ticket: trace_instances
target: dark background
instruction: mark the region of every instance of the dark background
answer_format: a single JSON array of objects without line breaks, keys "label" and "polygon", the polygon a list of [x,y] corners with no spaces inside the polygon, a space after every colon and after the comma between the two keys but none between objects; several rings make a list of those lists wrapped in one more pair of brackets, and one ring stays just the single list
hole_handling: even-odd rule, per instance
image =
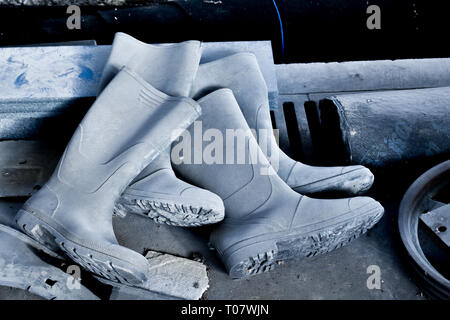
[{"label": "dark background", "polygon": [[[173,42],[190,39],[206,41],[272,40],[276,63],[299,62],[438,57],[450,56],[450,50],[447,44],[450,27],[450,1],[404,0],[379,0],[375,1],[357,0],[276,0],[284,27],[284,54],[282,51],[280,25],[273,0],[225,0],[217,1],[195,0],[188,1],[178,0],[169,2],[160,0],[143,3],[118,7],[81,7],[82,21],[81,30],[69,30],[66,26],[67,17],[66,6],[54,7],[12,7],[0,6],[0,46],[94,39],[100,44],[111,44],[115,31],[127,32],[145,42]],[[376,3],[381,9],[381,30],[370,30],[366,27],[367,7]]]}]

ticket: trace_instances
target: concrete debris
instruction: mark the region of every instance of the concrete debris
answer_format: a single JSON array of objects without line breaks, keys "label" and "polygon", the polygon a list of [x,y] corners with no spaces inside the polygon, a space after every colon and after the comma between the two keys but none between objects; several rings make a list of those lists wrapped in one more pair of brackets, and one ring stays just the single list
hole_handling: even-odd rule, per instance
[{"label": "concrete debris", "polygon": [[[0,285],[23,289],[46,299],[53,300],[97,300],[98,298],[71,275],[47,263],[38,256],[36,250],[43,250],[41,246],[18,231],[4,225],[0,225]],[[48,250],[45,251],[48,255]]]},{"label": "concrete debris", "polygon": [[113,300],[138,299],[154,300],[167,299],[176,299],[199,300],[209,287],[209,280],[206,267],[203,263],[155,251],[148,251],[145,256],[148,260],[150,265],[149,279],[141,288],[136,288],[123,285],[119,285],[99,278],[99,281],[115,286],[110,299]]},{"label": "concrete debris", "polygon": [[153,251],[148,251],[146,257],[150,264],[150,269],[151,275],[148,287],[152,290],[162,292],[170,295],[192,300],[198,300],[209,287],[206,266],[202,263],[191,260]]}]

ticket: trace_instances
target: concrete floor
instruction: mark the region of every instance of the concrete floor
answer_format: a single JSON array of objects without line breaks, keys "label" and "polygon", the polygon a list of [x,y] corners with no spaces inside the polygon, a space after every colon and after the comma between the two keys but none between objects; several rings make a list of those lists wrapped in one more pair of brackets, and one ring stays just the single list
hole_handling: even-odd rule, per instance
[{"label": "concrete floor", "polygon": [[[418,299],[422,298],[420,291],[409,277],[403,265],[399,259],[397,248],[393,245],[395,236],[393,230],[394,210],[390,210],[378,225],[366,235],[344,247],[328,254],[308,259],[295,260],[287,262],[279,266],[274,271],[242,280],[233,280],[229,278],[214,251],[209,250],[207,244],[207,230],[192,230],[156,225],[144,218],[131,216],[121,221],[117,221],[117,233],[120,240],[126,245],[138,251],[148,248],[186,257],[201,254],[209,267],[210,287],[205,296],[208,299],[366,299]],[[368,290],[367,285],[367,268],[370,264],[380,266],[381,274],[381,290]],[[139,229],[140,238],[126,236]]]},{"label": "concrete floor", "polygon": [[[213,250],[208,248],[208,235],[211,227],[195,228],[180,228],[155,224],[148,218],[130,215],[123,219],[114,217],[114,224],[117,237],[121,244],[143,254],[149,249],[189,258],[202,257],[209,268],[210,287],[205,294],[205,299],[388,299],[424,299],[424,296],[411,278],[407,268],[401,258],[402,248],[399,242],[396,228],[398,204],[405,190],[397,192],[395,196],[379,187],[379,191],[372,191],[370,195],[381,202],[386,210],[384,217],[372,230],[346,246],[328,254],[307,259],[287,261],[271,272],[254,276],[244,280],[233,280],[226,274],[223,266]],[[21,205],[21,200],[0,200],[0,223],[7,224],[11,223],[11,218]],[[40,298],[20,290],[0,286],[0,299],[35,299]],[[367,268],[374,265],[379,266],[381,273],[381,288],[369,290],[367,286],[368,277]],[[397,179],[389,179],[390,186]]]},{"label": "concrete floor", "polygon": [[[396,219],[396,204],[383,203],[387,212],[378,225],[363,236],[346,246],[328,254],[307,259],[287,261],[273,271],[241,280],[233,280],[229,278],[214,251],[209,249],[207,243],[208,228],[179,228],[156,224],[144,217],[130,215],[123,219],[114,217],[114,224],[119,243],[142,253],[148,249],[160,251],[189,258],[202,257],[209,268],[210,288],[205,294],[206,299],[344,299],[424,299],[423,295],[409,276],[406,268],[401,259],[395,231]],[[0,223],[9,224],[15,212],[21,205],[20,201],[0,200]],[[5,287],[0,287],[0,299],[40,299],[26,291]],[[371,265],[378,265],[381,271],[381,289],[367,289],[367,280],[369,276],[366,269]]]}]

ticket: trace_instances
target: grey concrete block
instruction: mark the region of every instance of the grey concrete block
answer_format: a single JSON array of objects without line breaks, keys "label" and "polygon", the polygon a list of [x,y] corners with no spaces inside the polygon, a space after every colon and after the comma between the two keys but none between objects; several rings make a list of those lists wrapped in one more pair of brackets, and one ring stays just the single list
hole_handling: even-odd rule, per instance
[{"label": "grey concrete block", "polygon": [[159,299],[176,299],[199,300],[209,287],[209,281],[206,270],[206,266],[199,262],[154,251],[150,251],[145,255],[150,264],[150,280],[145,284],[145,288],[150,292],[151,296],[148,296],[148,292],[138,290],[134,290],[128,287],[122,287],[118,290],[116,289],[112,296],[112,300],[130,299],[134,297],[136,299],[142,298]]},{"label": "grey concrete block", "polygon": [[203,263],[188,259],[171,255],[170,254],[149,250],[145,256],[149,262],[150,267],[149,272],[149,279],[142,286],[136,287],[132,287],[112,282],[104,279],[97,278],[102,282],[113,286],[113,290],[111,295],[110,300],[199,300],[209,287],[209,282],[206,267]]},{"label": "grey concrete block", "polygon": [[[95,96],[97,92],[97,86],[110,51],[110,46],[45,46],[43,47],[13,47],[0,49],[0,59],[5,62],[1,64],[0,89],[2,100],[0,111],[5,112],[10,111],[4,103],[18,100],[28,104],[31,99],[37,102],[42,101],[44,106],[47,100],[59,100],[66,101],[70,99]],[[63,107],[61,102],[54,105],[57,107]],[[42,111],[37,104],[35,111]]]},{"label": "grey concrete block", "polygon": [[[70,46],[12,47],[6,48],[0,48],[0,61],[4,61],[0,66],[0,140],[13,139],[30,139],[39,137],[44,127],[50,131],[55,125],[52,119],[71,110],[71,114],[83,114],[90,105],[96,95],[103,69],[110,52],[111,46],[74,45]],[[271,108],[275,109],[277,102],[277,84],[270,41],[251,41],[249,42],[212,42],[204,43],[204,62],[213,59],[239,51],[248,51],[255,54],[269,89],[269,97],[271,104]],[[67,119],[56,119],[55,122],[66,121]]]},{"label": "grey concrete block", "polygon": [[154,251],[148,251],[146,257],[150,264],[150,271],[151,275],[149,283],[149,288],[154,291],[161,292],[169,295],[191,300],[196,300],[200,299],[209,286],[209,282],[206,267],[203,263],[175,256]]},{"label": "grey concrete block", "polygon": [[199,262],[154,251],[150,251],[145,255],[150,264],[150,278],[142,290],[123,286],[114,290],[111,296],[111,300],[138,299],[149,299],[153,300],[168,299],[172,300],[176,299],[193,300],[199,300],[203,295],[209,286],[209,281],[205,265]]},{"label": "grey concrete block", "polygon": [[450,86],[450,59],[444,58],[442,59],[417,59],[368,61],[332,63],[286,64],[276,65],[276,71],[280,94],[328,93],[333,92],[364,91],[408,89]]}]

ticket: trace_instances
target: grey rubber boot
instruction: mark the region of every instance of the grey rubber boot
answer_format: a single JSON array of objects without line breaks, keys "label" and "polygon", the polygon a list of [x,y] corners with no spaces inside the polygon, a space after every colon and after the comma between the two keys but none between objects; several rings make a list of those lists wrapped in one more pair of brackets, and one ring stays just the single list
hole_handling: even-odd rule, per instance
[{"label": "grey rubber boot", "polygon": [[[245,162],[241,160],[241,164],[227,162],[208,164],[191,164],[184,162],[173,166],[179,173],[193,183],[216,193],[223,199],[226,211],[225,220],[211,233],[211,243],[217,250],[231,276],[238,278],[270,270],[280,261],[297,257],[309,257],[341,247],[371,228],[382,217],[384,210],[379,203],[369,197],[361,197],[333,200],[317,200],[299,194],[291,189],[275,172],[258,146],[230,89],[222,89],[209,94],[198,101],[202,108],[202,115],[188,130],[194,136],[195,127],[201,123],[203,132],[209,129],[218,130],[225,138],[227,129],[247,133],[239,138],[246,143],[243,147],[239,147],[239,142],[234,141],[233,149],[226,150],[226,144],[230,149],[230,140],[223,144],[223,150],[216,150],[216,154],[224,154],[233,151],[236,159],[239,155],[236,150],[244,150]],[[205,153],[206,147],[192,144],[189,151],[194,154],[195,150]]]},{"label": "grey rubber boot", "polygon": [[[272,132],[272,126],[269,109],[267,88],[255,56],[250,53],[240,53],[200,65],[198,72],[191,91],[191,95],[194,99],[198,99],[209,92],[222,88],[228,88],[232,90],[250,128],[256,130],[257,140],[261,142],[261,132]],[[289,158],[277,145],[274,135],[270,134],[267,140],[267,148],[262,149],[275,168],[279,176],[293,189],[302,194],[309,194],[327,191],[338,191],[345,192],[351,195],[360,194],[368,190],[373,185],[374,177],[370,170],[359,165],[340,167],[319,167],[306,165]],[[276,166],[273,159],[276,159]]]},{"label": "grey rubber boot", "polygon": [[[152,219],[156,222],[177,226],[198,226],[218,222],[224,219],[224,208],[221,198],[209,191],[195,187],[177,178],[172,170],[169,147],[142,172],[129,186],[118,201],[114,212],[121,217],[129,213],[144,215]],[[174,96],[188,96],[198,67],[201,54],[201,43],[197,41],[190,41],[169,45],[153,45],[144,43],[124,33],[117,33],[114,39],[111,54],[105,66],[101,83],[100,89],[104,87],[114,76],[121,67],[125,66],[134,71],[159,90]]]},{"label": "grey rubber boot", "polygon": [[124,216],[128,212],[147,216],[156,222],[176,226],[192,227],[215,223],[223,220],[225,212],[224,206],[220,197],[210,191],[196,187],[181,180],[176,177],[171,164],[169,150],[164,150],[159,157],[146,168],[130,185],[123,193],[116,205],[115,212],[118,216]]},{"label": "grey rubber boot", "polygon": [[56,258],[52,252],[22,233],[5,225],[0,225],[0,285],[13,287],[26,290],[43,298],[50,300],[99,300],[95,295],[70,275],[44,261],[38,254],[39,250]]},{"label": "grey rubber boot", "polygon": [[118,244],[112,227],[112,216],[115,203],[128,184],[163,150],[171,143],[174,130],[183,130],[201,113],[198,104],[189,98],[171,97],[157,90],[132,71],[123,69],[100,94],[76,130],[53,174],[47,183],[24,204],[15,217],[17,225],[27,234],[53,251],[61,251],[81,266],[91,272],[108,279],[127,284],[140,284],[147,279],[148,267],[147,259],[140,254]]},{"label": "grey rubber boot", "polygon": [[201,42],[197,41],[187,41],[174,44],[148,44],[140,41],[125,33],[118,32],[115,35],[110,55],[103,70],[99,88],[100,93],[105,87],[124,66],[138,74],[155,88],[171,96],[188,96],[199,65],[202,49]]}]

